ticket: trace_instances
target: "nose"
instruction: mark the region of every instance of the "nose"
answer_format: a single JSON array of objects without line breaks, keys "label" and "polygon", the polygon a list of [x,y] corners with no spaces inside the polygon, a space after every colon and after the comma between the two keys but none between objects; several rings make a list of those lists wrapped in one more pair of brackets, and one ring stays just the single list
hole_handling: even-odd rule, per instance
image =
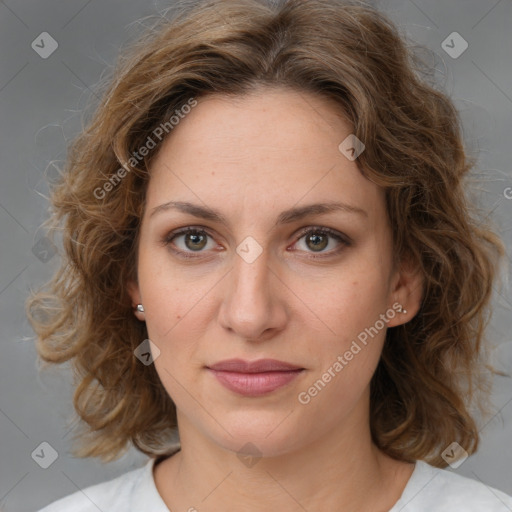
[{"label": "nose", "polygon": [[225,292],[219,312],[219,319],[221,326],[235,334],[240,338],[251,341],[262,341],[275,335],[283,329],[287,321],[287,310],[285,302],[285,297],[287,289],[275,271],[269,265],[265,250],[255,261],[248,263],[236,254],[233,268],[229,273],[226,279]]}]

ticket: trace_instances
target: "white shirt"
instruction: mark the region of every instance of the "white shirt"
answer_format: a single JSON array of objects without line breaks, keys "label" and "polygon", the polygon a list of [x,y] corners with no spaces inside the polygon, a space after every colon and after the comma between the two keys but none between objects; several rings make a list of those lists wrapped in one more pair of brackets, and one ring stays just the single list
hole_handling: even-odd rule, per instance
[{"label": "white shirt", "polygon": [[[425,462],[419,460],[399,500],[389,512],[512,512],[512,497],[480,482],[451,472],[431,466]],[[143,467],[131,471],[111,480],[85,488],[55,502],[40,510],[39,512],[97,512],[101,510],[107,512],[139,512],[143,511],[160,512],[169,512],[156,487],[153,476],[153,467],[156,459],[152,458]]]}]

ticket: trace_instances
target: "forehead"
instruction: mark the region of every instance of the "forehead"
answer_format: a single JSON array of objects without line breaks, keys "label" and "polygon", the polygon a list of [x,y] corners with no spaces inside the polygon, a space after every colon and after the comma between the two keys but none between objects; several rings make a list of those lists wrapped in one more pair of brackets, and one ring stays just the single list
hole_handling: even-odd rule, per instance
[{"label": "forehead", "polygon": [[[181,120],[164,143],[164,148],[170,145],[174,151],[185,142],[189,150],[210,156],[213,150],[218,158],[243,157],[245,150],[252,156],[258,151],[262,157],[269,151],[293,151],[299,153],[312,146],[329,148],[341,135],[350,133],[351,126],[343,117],[341,109],[333,100],[308,93],[285,88],[261,88],[248,94],[241,96],[215,94],[197,99],[198,105]],[[333,137],[333,129],[337,134]],[[334,145],[336,150],[339,143]]]},{"label": "forehead", "polygon": [[265,89],[243,96],[213,95],[198,99],[198,104],[179,123],[163,143],[151,167],[147,201],[152,207],[171,200],[194,201],[221,208],[241,204],[257,213],[264,206],[275,205],[284,208],[301,201],[305,203],[329,200],[340,200],[359,206],[375,210],[375,214],[382,215],[383,191],[361,174],[355,161],[350,161],[339,149],[339,145],[351,132],[351,127],[341,114],[341,110],[335,102],[312,94],[285,89]]}]

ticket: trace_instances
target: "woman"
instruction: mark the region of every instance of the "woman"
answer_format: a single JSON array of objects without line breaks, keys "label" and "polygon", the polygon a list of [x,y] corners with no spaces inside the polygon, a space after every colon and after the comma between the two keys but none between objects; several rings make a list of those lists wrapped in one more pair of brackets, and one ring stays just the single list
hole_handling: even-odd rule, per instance
[{"label": "woman", "polygon": [[27,309],[38,338],[39,355],[47,362],[72,361],[78,377],[74,405],[85,426],[75,455],[115,459],[132,443],[151,458],[144,467],[76,493],[46,507],[43,511],[230,510],[500,511],[512,508],[512,497],[442,468],[455,467],[478,448],[479,433],[468,408],[483,398],[484,331],[492,287],[503,245],[491,228],[477,219],[466,200],[463,179],[472,166],[464,154],[457,114],[450,99],[424,82],[394,25],[373,9],[334,0],[290,0],[276,7],[254,0],[234,0],[203,3],[155,26],[122,62],[93,120],[71,147],[67,168],[52,195],[55,227],[63,224],[64,253],[61,268],[46,290],[30,300]]}]

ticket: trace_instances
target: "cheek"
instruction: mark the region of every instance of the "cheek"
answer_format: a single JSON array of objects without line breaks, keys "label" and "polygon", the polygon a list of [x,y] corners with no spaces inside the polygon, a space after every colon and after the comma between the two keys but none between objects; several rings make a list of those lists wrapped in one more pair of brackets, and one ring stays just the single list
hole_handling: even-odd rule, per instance
[{"label": "cheek", "polygon": [[380,318],[387,310],[385,287],[376,280],[378,274],[367,273],[365,277],[349,280],[331,290],[323,312],[331,330],[323,343],[307,347],[312,361],[317,360],[318,364],[306,384],[307,388],[301,390],[303,400],[314,400],[320,412],[328,404],[338,403],[341,408],[336,414],[344,415],[354,406],[368,386],[378,364],[385,339],[386,323]]},{"label": "cheek", "polygon": [[347,267],[336,278],[331,280],[331,286],[319,305],[320,316],[327,325],[324,329],[328,333],[325,343],[308,348],[312,361],[320,355],[321,361],[314,377],[328,383],[331,394],[339,399],[343,397],[350,401],[350,396],[356,395],[366,387],[377,366],[385,339],[387,324],[380,315],[386,315],[388,310],[388,299],[387,276],[383,265],[375,262],[371,265],[362,258],[358,263]]},{"label": "cheek", "polygon": [[146,323],[149,334],[162,343],[167,344],[175,338],[177,332],[201,310],[201,302],[207,297],[209,289],[214,285],[212,276],[202,276],[176,265],[171,265],[170,256],[159,247],[154,250],[148,249],[142,250],[139,254],[138,278],[142,298],[146,312]]},{"label": "cheek", "polygon": [[[143,288],[143,281],[141,278],[141,287],[143,290],[143,296],[145,311],[146,323],[150,337],[159,343],[167,344],[167,340],[172,338],[174,332],[179,326],[185,316],[186,310],[186,296],[177,285],[171,282],[169,283],[155,275],[151,281]],[[179,300],[181,296],[183,300]]]},{"label": "cheek", "polygon": [[343,338],[356,336],[361,330],[374,324],[381,314],[385,313],[388,306],[388,282],[386,270],[379,262],[365,264],[362,259],[354,265],[348,266],[340,271],[339,275],[330,279],[330,284],[321,304],[321,310],[326,319],[331,319],[333,329],[339,335],[343,335]]}]

